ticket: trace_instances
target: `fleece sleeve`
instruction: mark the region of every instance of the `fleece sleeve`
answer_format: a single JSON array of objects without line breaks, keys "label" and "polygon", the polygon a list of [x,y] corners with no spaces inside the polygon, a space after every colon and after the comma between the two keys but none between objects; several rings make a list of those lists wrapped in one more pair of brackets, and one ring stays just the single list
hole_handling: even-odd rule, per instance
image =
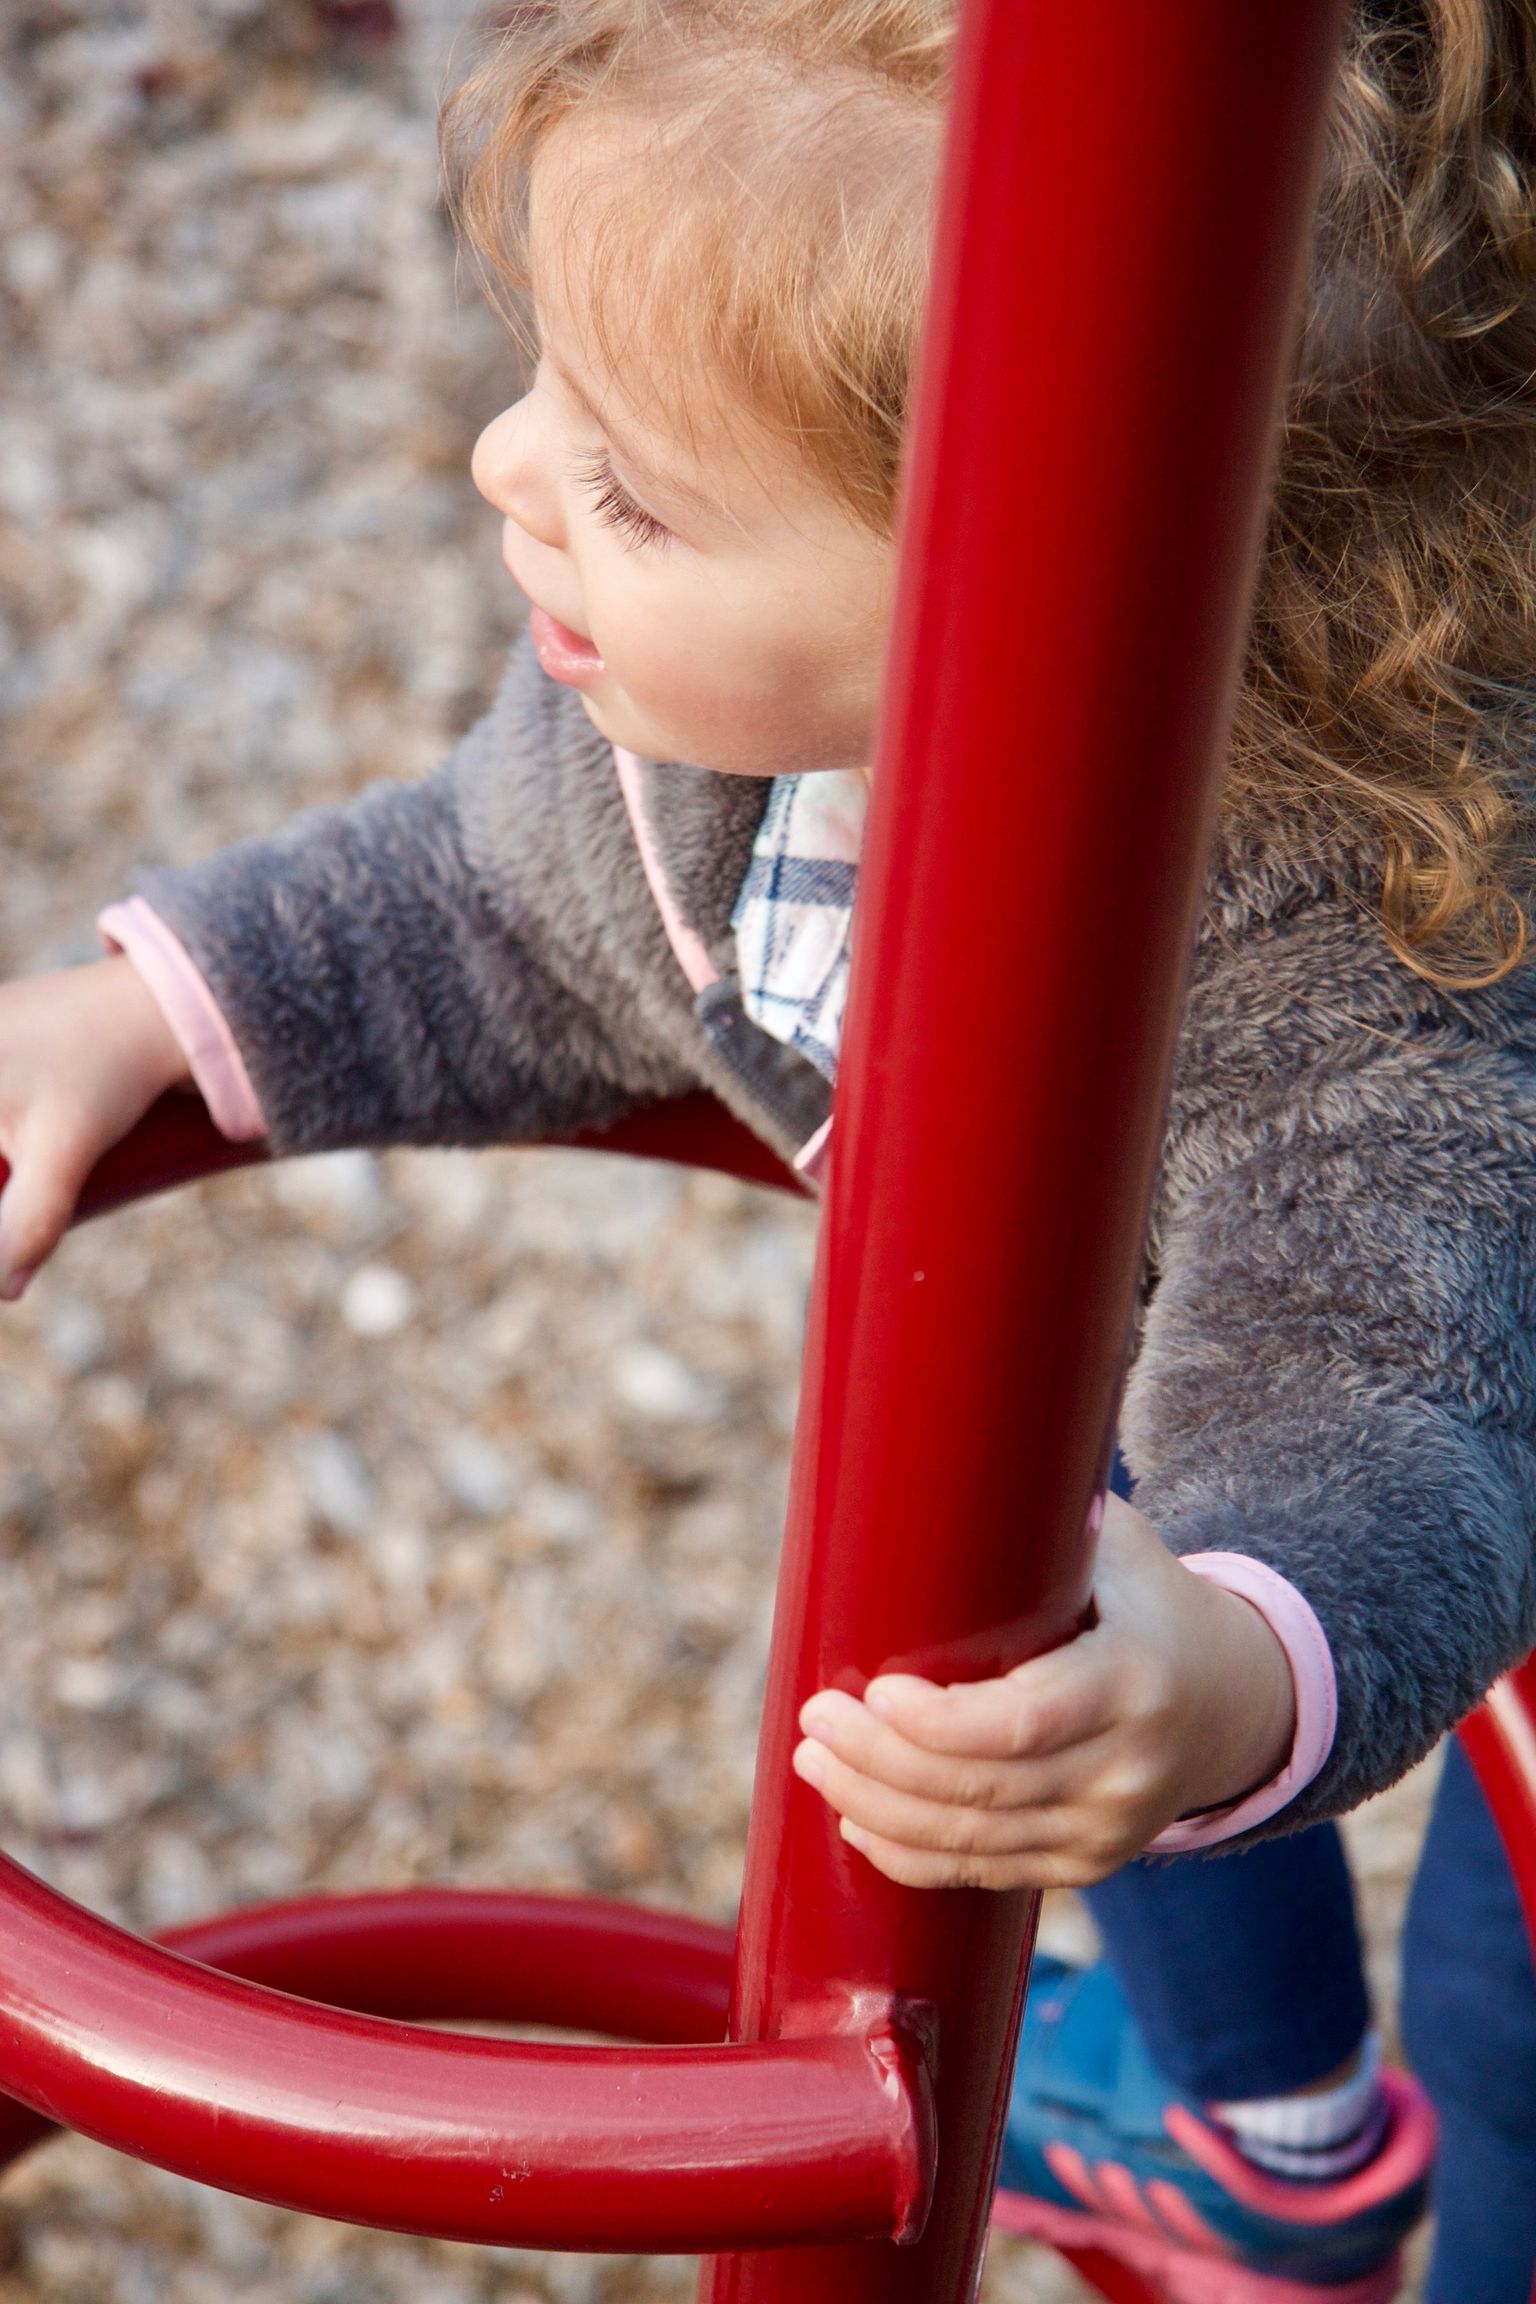
[{"label": "fleece sleeve", "polygon": [[1299,1068],[1242,1135],[1207,1111],[1168,1152],[1154,1243],[1155,1286],[1127,1393],[1122,1438],[1142,1508],[1175,1552],[1240,1552],[1272,1566],[1304,1595],[1324,1628],[1337,1676],[1338,1725],[1329,1760],[1266,1834],[1345,1811],[1405,1773],[1536,1640],[1536,1136],[1527,1061],[1446,1028],[1413,1035],[1357,1034],[1358,1061]]},{"label": "fleece sleeve", "polygon": [[[142,874],[136,888],[188,953],[231,1033],[278,1151],[399,1144],[482,1144],[607,1122],[628,1106],[689,1084],[676,1064],[630,1025],[623,996],[559,936],[560,915],[601,900],[599,892],[561,884],[581,870],[572,843],[543,839],[531,809],[528,857],[499,857],[492,872],[472,861],[463,821],[466,778],[487,768],[479,755],[499,737],[496,726],[472,731],[458,755],[423,783],[377,785],[347,807],[306,812],[273,838],[239,844],[189,869]],[[539,895],[522,896],[519,874]]]}]

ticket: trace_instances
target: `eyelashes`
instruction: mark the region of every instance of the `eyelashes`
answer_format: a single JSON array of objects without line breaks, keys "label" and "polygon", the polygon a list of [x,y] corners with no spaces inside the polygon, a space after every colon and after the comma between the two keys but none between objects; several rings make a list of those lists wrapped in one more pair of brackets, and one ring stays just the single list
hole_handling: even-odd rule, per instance
[{"label": "eyelashes", "polygon": [[618,479],[606,455],[583,460],[575,469],[575,479],[592,494],[597,514],[632,547],[663,546],[671,540],[671,533],[664,524],[639,504]]}]

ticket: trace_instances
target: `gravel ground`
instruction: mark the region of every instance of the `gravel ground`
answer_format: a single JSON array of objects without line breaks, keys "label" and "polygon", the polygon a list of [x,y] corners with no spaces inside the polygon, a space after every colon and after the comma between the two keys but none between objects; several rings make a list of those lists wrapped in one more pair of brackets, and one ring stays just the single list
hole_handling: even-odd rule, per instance
[{"label": "gravel ground", "polygon": [[[540,1155],[344,1157],[226,1182],[79,1235],[0,1332],[0,1579],[10,1663],[0,1695],[0,1818],[6,1846],[71,1895],[140,1929],[300,1888],[440,1880],[603,1890],[728,1917],[736,1895],[812,1228],[809,1213],[722,1182],[594,1159]],[[466,13],[456,0],[405,0],[393,41],[383,0],[8,0],[0,37],[0,328],[7,355],[0,449],[1,967],[27,969],[88,954],[91,918],[139,857],[182,858],[365,783],[430,766],[484,702],[514,621],[494,525],[466,478],[470,443],[513,386],[503,337],[456,266],[434,195],[433,98]],[[685,2263],[520,2256],[365,2235],[222,2198],[65,2141],[10,2180],[0,2304],[658,2304],[689,2292]],[[1425,1800],[1421,1776],[1353,1826],[1376,1970],[1389,1994],[1396,1918]],[[1081,2294],[1059,2266],[1007,2245],[988,2269],[988,2304]],[[1048,1917],[1053,1940],[1079,1943],[1085,1923],[1068,1904]]]}]

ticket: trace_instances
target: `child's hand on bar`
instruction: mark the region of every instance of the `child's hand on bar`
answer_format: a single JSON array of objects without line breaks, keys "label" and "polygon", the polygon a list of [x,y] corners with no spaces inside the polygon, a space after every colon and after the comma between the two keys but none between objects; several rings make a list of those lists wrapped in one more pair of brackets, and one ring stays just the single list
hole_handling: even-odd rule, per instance
[{"label": "child's hand on bar", "polygon": [[115,959],[0,985],[0,1157],[11,1172],[0,1194],[0,1301],[14,1301],[55,1247],[70,1221],[81,1188],[98,1158],[122,1137],[166,1089],[187,1079],[187,1064],[156,1003],[126,958]]},{"label": "child's hand on bar", "polygon": [[1079,1887],[1101,1880],[1136,1855],[1177,1816],[1234,1802],[1284,1766],[1295,1730],[1293,1686],[1285,1651],[1255,1607],[1184,1568],[1133,1505],[1107,1497],[1095,1586],[1098,1621],[1072,1641],[993,1680],[942,1686],[909,1675],[888,1675],[871,1681],[863,1699],[824,1689],[803,1706],[794,1767],[839,1812],[844,1838],[893,1880],[912,1886]]}]

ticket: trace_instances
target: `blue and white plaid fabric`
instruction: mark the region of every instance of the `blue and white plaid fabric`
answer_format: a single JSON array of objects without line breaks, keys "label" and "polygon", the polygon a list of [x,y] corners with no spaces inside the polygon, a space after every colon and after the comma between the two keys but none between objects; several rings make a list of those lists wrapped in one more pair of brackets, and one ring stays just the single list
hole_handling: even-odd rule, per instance
[{"label": "blue and white plaid fabric", "polygon": [[850,967],[852,915],[868,795],[864,776],[851,769],[779,777],[774,781],[733,918],[742,1001],[747,1014],[770,1035],[802,1052],[828,1080],[835,1078]]}]

